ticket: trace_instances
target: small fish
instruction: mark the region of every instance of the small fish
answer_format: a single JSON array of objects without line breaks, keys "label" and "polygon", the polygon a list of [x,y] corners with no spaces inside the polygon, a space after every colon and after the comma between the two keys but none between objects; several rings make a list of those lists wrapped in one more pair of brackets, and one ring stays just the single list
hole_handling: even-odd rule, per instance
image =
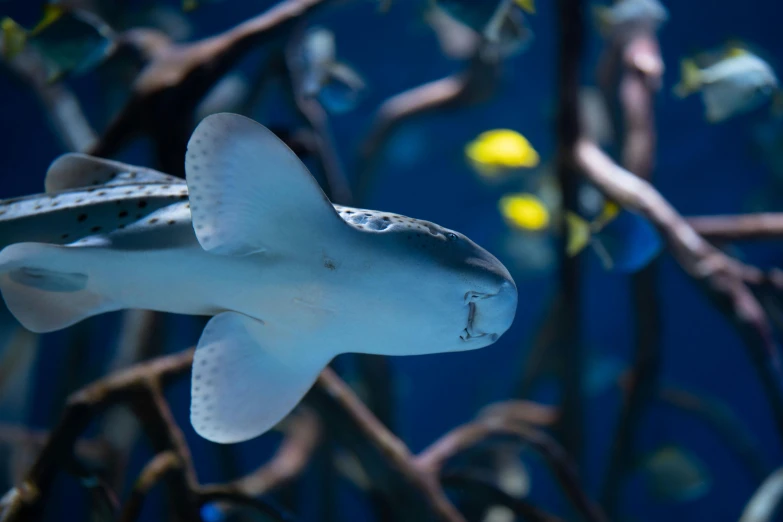
[{"label": "small fish", "polygon": [[508,224],[518,229],[526,231],[539,231],[547,229],[550,224],[550,215],[548,210],[542,201],[532,194],[521,193],[505,195],[499,200],[498,205],[501,213]]},{"label": "small fish", "polygon": [[317,97],[326,110],[335,114],[345,113],[353,109],[358,103],[366,89],[366,85],[362,77],[347,65],[336,60],[336,45],[333,32],[325,28],[317,27],[308,30],[303,39],[298,58],[296,62],[301,71],[302,83],[301,89],[303,94],[310,97]]},{"label": "small fish", "polygon": [[739,114],[751,111],[770,101],[779,88],[779,83],[775,73],[766,61],[749,51],[735,46],[728,50],[719,61],[701,69],[693,59],[686,59],[681,62],[681,81],[674,89],[675,94],[681,98],[700,91],[706,111],[706,119],[712,123],[721,122]]},{"label": "small fish", "polygon": [[516,131],[505,129],[497,129],[481,133],[477,138],[466,145],[465,150],[466,157],[475,170],[483,177],[489,179],[496,178],[502,175],[525,168],[532,168],[538,166],[540,159],[539,155],[526,138]]},{"label": "small fish", "polygon": [[677,446],[669,445],[659,449],[643,461],[642,467],[647,478],[649,491],[657,499],[668,502],[683,502],[697,499],[705,495],[711,486],[712,479],[705,465],[694,455]]},{"label": "small fish", "polygon": [[600,31],[606,37],[631,34],[639,30],[650,30],[655,31],[668,20],[668,10],[657,0],[618,0],[611,6],[594,6],[594,14]]},{"label": "small fish", "polygon": [[490,44],[494,44],[502,56],[509,56],[520,52],[526,49],[532,41],[534,35],[527,24],[524,13],[535,14],[536,10],[534,0],[430,0],[431,9],[439,10],[478,33],[482,34]]},{"label": "small fish", "polygon": [[605,269],[617,272],[634,272],[643,268],[657,256],[663,247],[659,233],[648,221],[641,216],[621,208],[614,203],[606,203],[601,214],[591,223],[578,215],[570,212],[566,214],[568,237],[567,253],[571,256],[575,256],[590,245],[602,261]]},{"label": "small fish", "polygon": [[251,439],[269,430],[291,411],[335,354],[346,352],[406,355],[470,350],[492,345],[510,326],[516,313],[517,289],[505,266],[496,258],[463,235],[432,223],[391,213],[332,205],[301,161],[270,130],[243,116],[225,113],[208,116],[197,127],[188,143],[185,166],[189,202],[173,203],[128,226],[62,246],[38,242],[15,243],[0,250],[0,291],[10,311],[29,331],[56,331],[95,315],[128,308],[211,316],[196,347],[191,384],[191,422],[197,433],[213,442],[230,443]]},{"label": "small fish", "polygon": [[26,45],[30,45],[40,53],[46,65],[48,81],[53,82],[70,73],[80,74],[92,69],[104,61],[115,50],[114,32],[99,18],[90,12],[74,9],[68,9],[56,4],[46,4],[42,20],[30,31],[26,30],[9,17],[4,18],[0,24],[3,31],[4,56],[8,59],[12,59],[24,50]]}]

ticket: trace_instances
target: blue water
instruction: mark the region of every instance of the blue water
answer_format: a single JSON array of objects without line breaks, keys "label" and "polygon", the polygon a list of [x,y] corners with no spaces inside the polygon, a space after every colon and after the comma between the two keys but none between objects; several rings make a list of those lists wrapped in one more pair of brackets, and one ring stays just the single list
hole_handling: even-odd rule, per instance
[{"label": "blue water", "polygon": [[[552,158],[555,145],[554,130],[557,34],[554,2],[541,0],[531,23],[536,37],[528,51],[503,63],[500,87],[492,100],[480,106],[426,116],[400,128],[380,166],[366,206],[430,220],[466,234],[513,266],[501,249],[506,229],[495,207],[502,190],[484,185],[463,161],[463,146],[482,131],[506,127],[523,132],[545,160]],[[754,151],[752,130],[766,116],[758,112],[718,125],[706,124],[698,97],[678,100],[670,92],[678,77],[678,60],[685,54],[719,45],[730,38],[740,38],[764,50],[778,72],[783,64],[783,41],[780,37],[781,5],[773,0],[678,2],[668,1],[671,18],[659,33],[666,68],[663,87],[656,99],[658,142],[654,185],[684,215],[734,213],[745,210],[752,195],[772,185],[772,172]],[[389,359],[395,380],[395,431],[415,453],[449,430],[471,419],[485,404],[511,397],[531,341],[556,288],[556,271],[534,275],[515,273],[520,299],[515,325],[494,345],[480,351]],[[738,334],[666,252],[660,257],[658,286],[662,310],[662,381],[720,400],[742,421],[772,470],[783,462],[783,451],[765,398]],[[335,116],[330,121],[340,158],[350,176],[355,170],[357,148],[368,131],[375,108],[391,94],[460,70],[464,64],[442,57],[433,34],[422,21],[417,1],[395,0],[388,14],[378,15],[374,1],[356,0],[323,11],[308,22],[334,29],[340,58],[363,74],[370,89],[353,111]],[[665,444],[680,444],[703,459],[713,478],[708,494],[696,500],[662,503],[648,496],[639,474],[630,476],[620,504],[623,520],[736,520],[757,484],[714,431],[695,418],[662,405],[653,405],[643,419],[634,446],[639,457]],[[0,163],[0,198],[40,192],[46,167],[62,150],[32,90],[0,73],[0,114],[4,114]],[[629,276],[605,272],[595,254],[581,256],[583,283],[581,339],[586,350],[629,362],[632,358],[634,321]],[[617,388],[585,399],[585,457],[582,476],[590,494],[598,496],[620,404]],[[62,404],[51,383],[65,370],[67,331],[47,335],[34,369],[35,384],[26,423],[39,429],[51,427]],[[188,440],[201,482],[225,479],[214,445],[199,438],[188,423],[189,388],[186,378],[168,391],[173,412]],[[274,2],[227,0],[206,6],[187,17],[193,25],[193,39],[223,31]],[[94,335],[80,365],[83,383],[100,375],[111,354],[112,336],[120,321],[115,314],[89,323]],[[530,459],[533,503],[564,516],[574,516],[540,460]],[[91,120],[99,127],[106,119],[100,100],[101,85],[95,73],[70,80]],[[242,471],[249,471],[268,458],[280,436],[270,435],[232,449]],[[299,521],[319,520],[319,481],[312,466],[303,481],[298,504]],[[339,491],[340,520],[369,520],[369,499],[342,482]],[[783,249],[778,241],[734,249],[746,262],[765,267],[780,266]],[[198,340],[198,328],[194,319],[177,318],[168,351],[184,348]],[[23,0],[10,0],[0,4],[0,12],[32,26],[38,9]],[[62,479],[46,510],[51,519],[79,493],[75,483]],[[584,56],[583,83],[594,84],[594,69],[602,43],[593,29]],[[129,162],[155,167],[144,143],[127,149],[120,157]],[[290,116],[274,107],[254,115],[264,123],[285,123]],[[164,496],[156,491],[145,508],[145,520],[157,520]],[[130,465],[130,474],[138,470],[151,452],[140,442]],[[538,397],[552,396],[542,389]]]}]

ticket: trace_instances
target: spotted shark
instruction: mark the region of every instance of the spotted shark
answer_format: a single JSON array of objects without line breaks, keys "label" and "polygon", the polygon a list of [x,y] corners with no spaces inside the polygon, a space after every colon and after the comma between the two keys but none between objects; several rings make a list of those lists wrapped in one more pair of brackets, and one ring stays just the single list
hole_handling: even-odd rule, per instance
[{"label": "spotted shark", "polygon": [[[58,330],[100,313],[129,308],[211,316],[197,344],[192,370],[190,419],[196,433],[217,443],[243,442],[268,431],[293,409],[329,361],[340,353],[355,352],[389,355],[411,355],[470,350],[492,345],[510,326],[516,313],[517,291],[513,278],[498,259],[460,233],[429,222],[391,213],[333,205],[296,155],[267,128],[242,116],[222,112],[203,119],[190,137],[185,159],[187,200],[173,202],[113,231],[100,231],[64,245],[36,242],[13,243],[0,251],[0,290],[11,312],[27,328],[38,333]],[[50,170],[51,184],[62,177],[73,190],[76,168]],[[124,185],[111,178],[95,188],[100,191]]]}]

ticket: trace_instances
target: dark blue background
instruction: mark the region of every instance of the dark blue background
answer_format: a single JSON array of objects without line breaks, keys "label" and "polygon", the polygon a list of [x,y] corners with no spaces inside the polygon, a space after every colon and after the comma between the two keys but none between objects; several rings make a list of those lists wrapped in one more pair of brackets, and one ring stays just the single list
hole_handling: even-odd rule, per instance
[{"label": "dark blue background", "polygon": [[[367,206],[427,219],[460,231],[496,253],[511,266],[500,247],[506,229],[495,208],[500,191],[484,186],[463,161],[463,145],[482,131],[506,126],[526,134],[545,161],[552,157],[554,142],[556,39],[555,8],[551,0],[538,0],[538,12],[531,21],[536,37],[528,52],[505,62],[501,86],[492,102],[481,106],[428,117],[400,129],[383,162]],[[774,0],[745,0],[741,5],[724,0],[713,2],[668,2],[671,18],[659,34],[667,70],[656,107],[659,139],[655,184],[665,197],[684,215],[741,212],[754,192],[770,187],[772,174],[753,149],[752,128],[764,116],[757,113],[717,125],[706,124],[697,96],[680,101],[671,94],[681,56],[737,37],[763,49],[778,72],[783,51],[780,24],[783,8]],[[474,352],[392,359],[399,408],[396,414],[397,432],[415,453],[454,426],[469,420],[486,403],[510,397],[530,341],[556,286],[553,273],[534,276],[516,272],[520,299],[515,326],[492,347]],[[771,468],[779,466],[783,455],[766,400],[736,332],[667,254],[662,255],[659,289],[663,311],[663,381],[720,399],[739,417],[756,439]],[[388,14],[379,14],[373,1],[357,0],[325,11],[311,21],[334,29],[340,56],[364,74],[371,90],[354,111],[331,120],[341,159],[350,174],[355,166],[357,148],[368,131],[375,108],[389,95],[461,69],[463,64],[442,57],[432,32],[421,19],[419,1],[395,0]],[[634,520],[736,520],[755,486],[737,459],[703,423],[664,407],[653,407],[642,424],[636,449],[641,457],[663,443],[678,443],[706,462],[714,480],[708,496],[679,504],[657,504],[645,494],[638,477],[629,483],[622,511]],[[0,163],[0,197],[40,192],[46,167],[62,151],[32,91],[0,74],[0,113],[3,117]],[[604,272],[594,254],[584,255],[583,338],[585,349],[630,361],[632,346],[632,312],[628,277]],[[619,402],[616,388],[587,401],[587,459],[584,477],[591,492],[598,494]],[[48,335],[36,366],[37,381],[28,422],[37,427],[48,427],[57,414],[45,376],[64,370],[66,333]],[[195,27],[194,38],[224,30],[274,2],[225,0],[188,15]],[[185,380],[171,389],[172,408],[187,436],[202,482],[221,479],[212,445],[197,437],[188,423],[188,384]],[[543,507],[565,514],[564,502],[541,464],[533,460],[532,498]],[[84,107],[97,126],[107,116],[100,113],[100,86],[93,74],[73,81]],[[118,318],[102,319],[99,341],[92,343],[88,362],[97,368],[110,357],[111,335]],[[250,470],[270,454],[275,435],[240,446],[242,466]],[[751,263],[779,267],[781,245],[765,244],[737,251]],[[28,24],[35,22],[37,9],[20,0],[0,4],[0,14],[9,14]],[[169,350],[187,347],[199,336],[192,319],[182,318]],[[593,29],[585,51],[584,84],[591,84],[601,42]],[[346,520],[361,520],[363,506],[352,494],[345,502]],[[142,145],[123,155],[125,160],[153,166]],[[310,520],[318,506],[309,500],[311,486],[302,497],[302,520]],[[142,444],[134,467],[140,466],[148,452]],[[64,493],[51,502],[67,502]]]}]

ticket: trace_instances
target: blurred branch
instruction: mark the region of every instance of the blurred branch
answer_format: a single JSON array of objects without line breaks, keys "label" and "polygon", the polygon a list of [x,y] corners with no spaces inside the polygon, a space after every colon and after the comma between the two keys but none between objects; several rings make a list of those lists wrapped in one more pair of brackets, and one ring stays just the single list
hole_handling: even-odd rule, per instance
[{"label": "blurred branch", "polygon": [[[654,109],[654,97],[660,85],[664,67],[655,28],[644,28],[628,34],[619,32],[608,39],[601,61],[599,82],[607,105],[613,113],[614,135],[620,138],[620,155],[623,166],[638,177],[651,182],[654,168],[657,138]],[[633,447],[640,422],[657,389],[661,363],[661,339],[660,307],[657,289],[657,262],[653,262],[632,276],[635,328],[635,347],[633,364],[628,376],[628,391],[624,396],[601,495],[602,504],[612,518],[618,502],[620,486],[633,460]]]},{"label": "blurred branch", "polygon": [[699,235],[713,242],[724,242],[783,238],[783,214],[773,213],[759,213],[757,214],[687,217],[688,223]]},{"label": "blurred branch", "polygon": [[729,448],[735,452],[755,482],[760,483],[769,472],[769,465],[753,439],[752,434],[724,403],[682,389],[671,387],[664,387],[658,393],[659,400],[683,411],[691,413],[701,418],[707,425],[713,429]]},{"label": "blurred branch", "polygon": [[402,124],[411,120],[436,111],[446,111],[486,102],[494,94],[500,74],[500,59],[484,45],[479,45],[476,52],[463,72],[424,84],[395,95],[383,102],[378,109],[366,138],[360,148],[356,176],[356,200],[362,203],[366,202],[371,190],[375,171],[382,158],[383,149],[394,133]]},{"label": "blurred branch", "polygon": [[661,232],[672,254],[686,273],[696,281],[721,312],[735,324],[743,340],[771,407],[779,436],[783,439],[783,395],[779,371],[780,365],[777,349],[766,314],[749,287],[748,283],[763,284],[766,278],[760,270],[743,264],[727,256],[713,247],[697,234],[666,200],[646,181],[639,178],[617,165],[593,143],[581,139],[576,146],[576,158],[586,177],[606,195],[623,206],[640,213],[653,223]]},{"label": "blurred branch", "polygon": [[771,522],[779,518],[775,517],[781,515],[781,501],[783,501],[783,467],[770,475],[756,492],[748,503],[743,511],[740,522]]},{"label": "blurred branch", "polygon": [[[562,392],[560,421],[555,431],[564,448],[578,463],[581,459],[584,441],[583,426],[582,382],[584,365],[584,357],[581,341],[580,312],[581,286],[578,257],[567,255],[568,232],[565,220],[560,220],[558,239],[559,277],[558,300],[559,322],[554,344]],[[557,0],[559,50],[558,55],[558,110],[556,122],[557,142],[556,173],[562,196],[561,212],[578,212],[579,174],[573,162],[574,147],[580,135],[579,106],[579,75],[584,44],[585,4],[580,0]]]},{"label": "blurred branch", "polygon": [[[129,99],[89,152],[95,155],[107,157],[113,155],[131,139],[140,134],[152,136],[161,169],[172,174],[182,175],[184,167],[182,161],[193,122],[193,116],[196,106],[209,89],[247,53],[255,47],[284,37],[299,20],[327,4],[330,0],[285,0],[265,12],[240,24],[221,34],[191,43],[181,44],[157,40],[148,55],[150,61],[135,80]],[[144,47],[146,38],[136,44]]]},{"label": "blurred branch", "polygon": [[501,436],[516,438],[530,446],[543,457],[574,507],[585,520],[592,522],[606,521],[607,519],[598,506],[589,497],[582,487],[576,471],[577,467],[571,458],[555,440],[543,432],[523,423],[495,417],[484,420],[480,419],[456,428],[452,430],[418,455],[416,461],[418,466],[429,473],[438,474],[447,461],[458,454],[491,438]]}]

